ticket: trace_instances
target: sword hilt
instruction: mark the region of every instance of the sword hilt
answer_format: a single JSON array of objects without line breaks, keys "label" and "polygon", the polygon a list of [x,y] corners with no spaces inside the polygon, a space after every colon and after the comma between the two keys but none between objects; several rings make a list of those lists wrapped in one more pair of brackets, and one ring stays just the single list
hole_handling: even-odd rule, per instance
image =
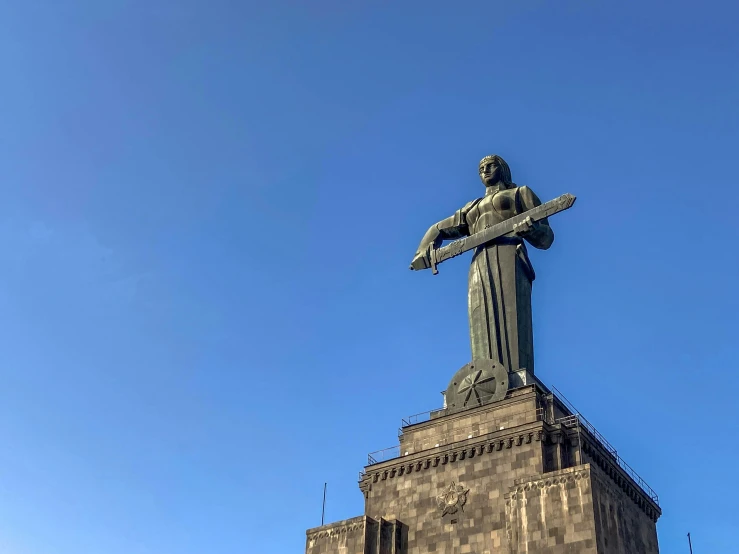
[{"label": "sword hilt", "polygon": [[429,249],[429,258],[431,270],[433,275],[439,274],[437,267],[438,263],[436,254],[437,250],[432,244]]}]

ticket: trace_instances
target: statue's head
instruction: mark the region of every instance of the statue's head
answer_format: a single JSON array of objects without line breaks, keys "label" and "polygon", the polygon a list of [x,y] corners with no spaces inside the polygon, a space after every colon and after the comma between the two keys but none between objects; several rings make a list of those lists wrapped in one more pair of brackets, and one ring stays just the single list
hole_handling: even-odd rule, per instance
[{"label": "statue's head", "polygon": [[479,173],[481,180],[486,187],[494,186],[499,183],[505,186],[510,186],[512,183],[511,173],[508,165],[499,155],[490,155],[484,157],[479,164]]}]

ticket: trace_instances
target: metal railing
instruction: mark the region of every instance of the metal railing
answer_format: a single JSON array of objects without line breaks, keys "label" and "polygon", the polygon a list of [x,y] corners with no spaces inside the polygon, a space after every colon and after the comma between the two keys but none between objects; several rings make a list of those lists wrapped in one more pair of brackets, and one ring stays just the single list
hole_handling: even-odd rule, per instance
[{"label": "metal railing", "polygon": [[557,419],[555,423],[560,423],[568,427],[579,425],[583,427],[605,448],[607,452],[611,454],[617,463],[642,489],[658,506],[659,504],[659,499],[657,494],[635,470],[618,455],[616,448],[611,445],[599,431],[583,416],[579,412],[556,387],[551,387],[557,392],[556,397],[574,414]]},{"label": "metal railing", "polygon": [[427,411],[402,418],[401,428],[406,427],[420,423],[430,420],[430,414],[441,409],[440,407],[436,409]]},{"label": "metal railing", "polygon": [[377,451],[368,454],[368,465],[372,465],[378,463],[392,459],[400,457],[400,451],[401,445],[390,447]]},{"label": "metal railing", "polygon": [[656,504],[659,504],[658,495],[635,470],[624,461],[610,444],[600,438],[603,436],[588,422],[581,415],[571,415],[556,420],[556,422],[568,427],[582,426],[604,447],[617,463],[619,467],[625,471],[644,491]]},{"label": "metal railing", "polygon": [[[609,452],[617,456],[617,451],[607,440],[574,406],[555,386],[551,388],[557,393],[554,396],[568,408],[573,415],[577,416],[582,424],[592,435],[596,437]],[[563,420],[567,418],[559,418]]]}]

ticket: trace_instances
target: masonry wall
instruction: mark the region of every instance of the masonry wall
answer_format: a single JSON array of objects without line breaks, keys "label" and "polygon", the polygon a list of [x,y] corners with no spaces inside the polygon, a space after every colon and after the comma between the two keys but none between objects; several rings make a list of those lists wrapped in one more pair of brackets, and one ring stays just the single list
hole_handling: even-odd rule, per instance
[{"label": "masonry wall", "polygon": [[[436,416],[429,421],[403,428],[399,457],[367,466],[359,484],[365,498],[365,515],[307,531],[306,554],[658,554],[655,523],[661,512],[655,501],[618,465],[618,460],[585,429],[556,421],[552,413],[566,413],[534,389],[519,391],[502,401],[460,413]],[[453,489],[454,509],[449,510],[449,499],[442,496]]]},{"label": "masonry wall", "polygon": [[[404,456],[400,462],[382,464],[366,475],[366,514],[373,519],[398,519],[408,527],[407,554],[430,553],[455,554],[499,552],[506,547],[505,495],[516,479],[542,473],[542,422],[518,427],[515,433],[505,429],[482,438],[469,439],[456,444],[451,449],[412,456]],[[457,512],[444,515],[438,499],[453,483],[465,489],[466,502]]]},{"label": "masonry wall", "polygon": [[544,411],[537,395],[530,390],[527,394],[522,394],[470,411],[446,416],[423,423],[404,428],[400,440],[400,450],[403,455],[427,450],[435,447],[451,444],[468,438],[481,436],[504,429],[509,429],[543,419]]},{"label": "masonry wall", "polygon": [[593,492],[590,466],[586,465],[552,472],[544,475],[518,480],[512,490],[506,497],[507,532],[510,554],[534,553],[539,554],[598,554]]},{"label": "masonry wall", "polygon": [[381,519],[377,520],[364,516],[354,518],[334,523],[308,530],[306,541],[306,554],[407,554],[407,527],[395,520],[391,521]]},{"label": "masonry wall", "polygon": [[306,534],[306,554],[365,554],[365,547],[377,533],[377,522],[364,516],[354,518],[337,522],[308,530]]},{"label": "masonry wall", "polygon": [[620,489],[614,486],[613,481],[597,467],[593,467],[592,476],[594,499],[594,517],[596,526],[598,542],[598,554],[658,554],[659,550],[655,523],[633,500]]}]

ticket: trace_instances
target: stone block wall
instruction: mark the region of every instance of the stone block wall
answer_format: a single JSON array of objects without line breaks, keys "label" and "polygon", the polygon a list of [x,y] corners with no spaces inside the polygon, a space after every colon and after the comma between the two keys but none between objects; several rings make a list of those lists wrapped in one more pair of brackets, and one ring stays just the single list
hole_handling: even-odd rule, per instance
[{"label": "stone block wall", "polygon": [[[517,428],[515,433],[505,430],[480,438],[462,441],[445,450],[435,449],[422,455],[411,455],[369,468],[362,484],[366,496],[365,513],[371,518],[399,519],[408,526],[408,554],[435,552],[441,554],[455,554],[495,552],[506,546],[505,494],[518,478],[540,474],[542,470],[542,421]],[[460,504],[445,513],[444,506],[440,505],[440,497],[452,487],[460,487]]]},{"label": "stone block wall", "polygon": [[656,522],[661,512],[654,498],[619,463],[619,459],[592,434],[570,417],[558,422],[558,416],[568,416],[567,408],[553,402],[550,393],[535,387],[517,390],[503,401],[452,414],[437,413],[432,420],[403,428],[399,457],[367,466],[359,484],[365,498],[365,516],[308,530],[306,554],[627,554],[658,554]]},{"label": "stone block wall", "polygon": [[639,506],[639,499],[634,499],[628,495],[620,488],[615,486],[613,480],[597,467],[593,467],[591,475],[594,505],[594,515],[598,548],[598,554],[659,554],[655,522],[656,516],[650,517],[648,511]]},{"label": "stone block wall", "polygon": [[367,538],[376,534],[377,530],[377,522],[364,516],[354,518],[333,523],[308,530],[306,534],[306,554],[365,554],[365,545],[369,542]]},{"label": "stone block wall", "polygon": [[543,475],[517,480],[511,492],[506,495],[507,534],[510,554],[601,554],[598,549],[590,466],[586,465],[552,472]]},{"label": "stone block wall", "polygon": [[407,554],[407,527],[398,521],[389,521],[382,518],[378,520],[365,516],[354,518],[326,525],[308,530],[306,534],[306,554]]},{"label": "stone block wall", "polygon": [[429,421],[404,428],[400,440],[401,455],[410,454],[450,444],[470,438],[482,436],[502,429],[508,429],[541,420],[545,412],[538,397],[531,388],[528,394],[518,394],[504,400],[469,411],[445,416],[439,416]]}]

